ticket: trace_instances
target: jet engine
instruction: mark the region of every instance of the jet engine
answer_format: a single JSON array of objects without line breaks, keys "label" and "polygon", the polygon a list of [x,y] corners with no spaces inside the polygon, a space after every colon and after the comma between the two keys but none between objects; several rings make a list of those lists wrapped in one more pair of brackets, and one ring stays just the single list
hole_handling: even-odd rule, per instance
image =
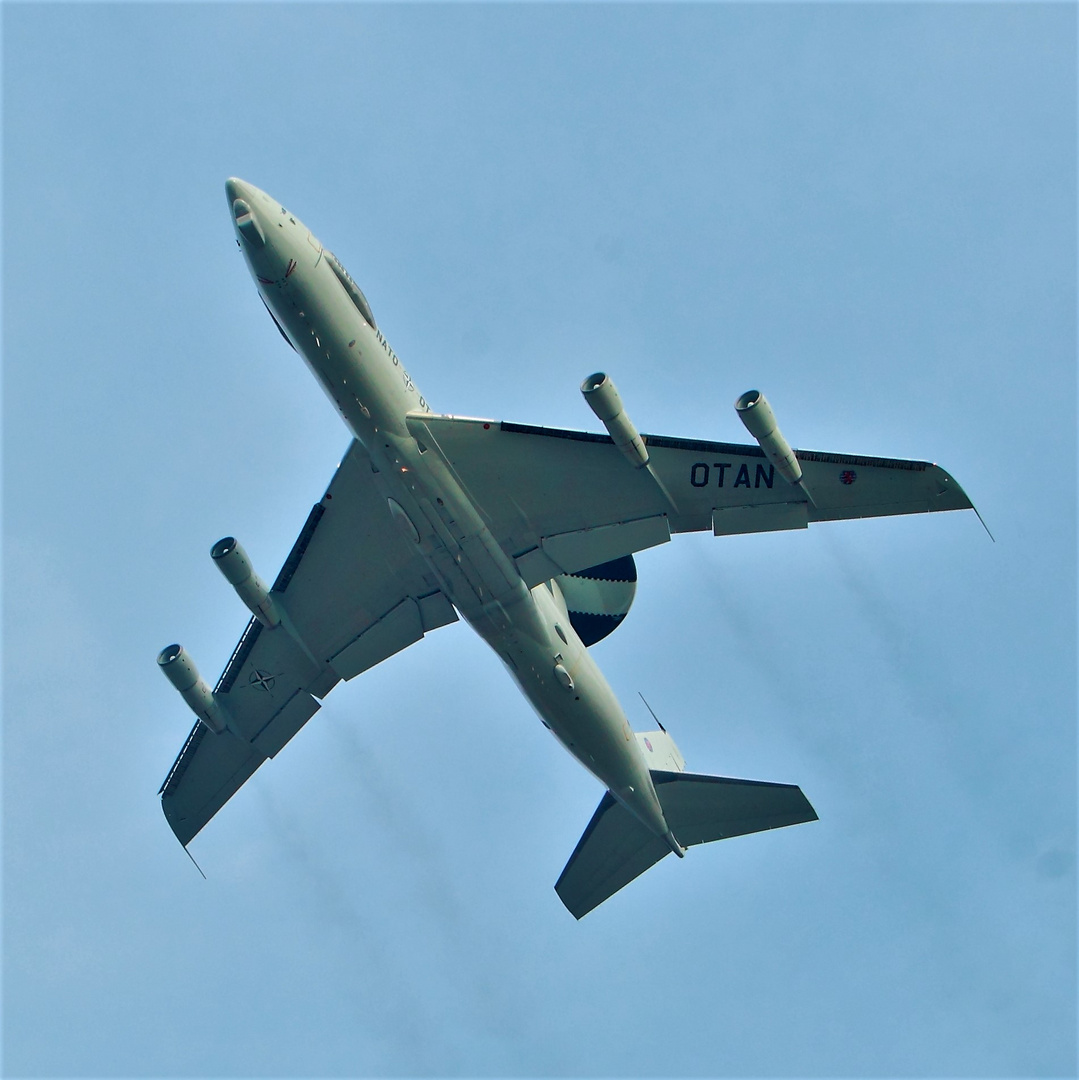
[{"label": "jet engine", "polygon": [[793,485],[800,485],[802,481],[802,469],[789,444],[780,431],[771,408],[763,393],[757,390],[749,390],[737,399],[735,407],[744,425],[782,476]]},{"label": "jet engine", "polygon": [[234,537],[224,537],[211,548],[211,556],[217,566],[255,617],[268,629],[277,626],[281,620],[273,599],[264,583],[254,571],[246,552]]},{"label": "jet engine", "polygon": [[597,372],[585,379],[581,386],[581,391],[588,405],[605,426],[616,446],[635,468],[645,468],[649,462],[648,452],[637,430],[625,412],[620,396],[612,380],[605,373]]},{"label": "jet engine", "polygon": [[172,644],[161,651],[157,659],[162,671],[203,723],[216,734],[222,733],[228,725],[222,708],[199,673],[195,665],[179,644]]}]

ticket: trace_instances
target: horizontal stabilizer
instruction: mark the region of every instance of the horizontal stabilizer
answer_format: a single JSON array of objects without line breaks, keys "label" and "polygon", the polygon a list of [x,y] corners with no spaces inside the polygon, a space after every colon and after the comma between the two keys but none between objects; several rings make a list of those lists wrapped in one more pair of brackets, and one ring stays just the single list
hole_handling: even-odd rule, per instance
[{"label": "horizontal stabilizer", "polygon": [[666,841],[650,831],[607,791],[555,886],[556,892],[569,911],[578,919],[608,898],[672,851]]},{"label": "horizontal stabilizer", "polygon": [[[798,786],[677,772],[652,771],[652,777],[666,820],[677,840],[686,847],[735,836],[816,820],[816,813]],[[667,842],[655,835],[607,792],[554,888],[569,911],[579,919],[671,852]]]},{"label": "horizontal stabilizer", "polygon": [[817,820],[817,815],[798,786],[687,773],[652,771],[652,777],[666,820],[680,843],[686,847],[746,834]]}]

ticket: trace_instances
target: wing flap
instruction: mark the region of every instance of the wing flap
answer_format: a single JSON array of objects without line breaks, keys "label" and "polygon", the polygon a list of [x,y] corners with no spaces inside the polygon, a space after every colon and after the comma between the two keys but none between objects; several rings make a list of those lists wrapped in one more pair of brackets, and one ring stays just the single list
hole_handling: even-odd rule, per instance
[{"label": "wing flap", "polygon": [[807,528],[809,521],[807,501],[788,503],[769,503],[753,505],[715,508],[712,512],[712,522],[713,532],[715,536],[789,530]]},{"label": "wing flap", "polygon": [[374,666],[422,638],[424,631],[418,602],[410,598],[406,598],[365,629],[351,642],[331,659],[331,663],[337,673],[344,679],[350,679]]},{"label": "wing flap", "polygon": [[669,523],[665,514],[651,517],[601,526],[542,538],[540,546],[518,557],[515,564],[530,588],[553,577],[578,571],[614,561],[629,551],[635,552],[668,542],[671,535]]},{"label": "wing flap", "polygon": [[298,690],[277,710],[252,742],[256,748],[268,758],[273,758],[313,715],[320,707],[320,703],[308,694]]}]

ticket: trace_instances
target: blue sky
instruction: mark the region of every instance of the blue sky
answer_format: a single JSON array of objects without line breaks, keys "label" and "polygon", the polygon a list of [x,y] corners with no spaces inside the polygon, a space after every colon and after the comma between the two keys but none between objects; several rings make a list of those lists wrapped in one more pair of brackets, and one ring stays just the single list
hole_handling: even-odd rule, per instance
[{"label": "blue sky", "polygon": [[[4,426],[3,1061],[6,1076],[1060,1076],[1076,1072],[1076,8],[1068,5],[27,5],[3,5],[3,422]],[[542,729],[495,659],[464,625],[449,627],[332,694],[316,718],[192,843],[205,882],[173,841],[155,793],[192,720],[153,662],[162,645],[181,640],[211,680],[224,664],[247,618],[207,556],[214,540],[234,533],[271,579],[348,442],[328,402],[266,317],[234,243],[222,185],[230,174],[258,183],[300,216],[361,283],[386,334],[435,410],[570,427],[596,427],[576,388],[589,371],[609,370],[642,431],[741,440],[732,401],[749,386],[764,388],[794,446],[938,460],[964,484],[997,538],[992,544],[970,513],[838,524],[761,537],[684,537],[640,557],[636,606],[596,655],[639,730],[648,727],[641,690],[698,771],[799,783],[821,816],[814,824],[709,846],[661,864],[578,924],[551,888],[602,792]]]}]

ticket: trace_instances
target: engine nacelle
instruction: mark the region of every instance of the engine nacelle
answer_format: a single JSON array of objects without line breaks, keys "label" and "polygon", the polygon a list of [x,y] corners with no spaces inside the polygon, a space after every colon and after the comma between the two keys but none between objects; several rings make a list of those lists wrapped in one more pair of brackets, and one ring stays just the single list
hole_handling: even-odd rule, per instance
[{"label": "engine nacelle", "polygon": [[792,484],[801,485],[802,471],[793,451],[779,430],[772,410],[765,396],[759,390],[749,390],[737,399],[735,407],[744,425],[782,476]]},{"label": "engine nacelle", "polygon": [[265,584],[254,571],[246,552],[234,537],[224,537],[211,548],[211,557],[248,608],[261,623],[269,629],[280,624],[280,615]]},{"label": "engine nacelle", "polygon": [[220,734],[226,729],[227,723],[223,709],[199,673],[195,665],[179,644],[173,644],[160,651],[157,661],[162,671],[202,722],[216,734]]},{"label": "engine nacelle", "polygon": [[597,372],[585,379],[581,386],[581,391],[588,405],[604,425],[618,449],[637,468],[645,468],[649,462],[648,452],[637,430],[625,412],[620,396],[612,380],[605,373]]}]

